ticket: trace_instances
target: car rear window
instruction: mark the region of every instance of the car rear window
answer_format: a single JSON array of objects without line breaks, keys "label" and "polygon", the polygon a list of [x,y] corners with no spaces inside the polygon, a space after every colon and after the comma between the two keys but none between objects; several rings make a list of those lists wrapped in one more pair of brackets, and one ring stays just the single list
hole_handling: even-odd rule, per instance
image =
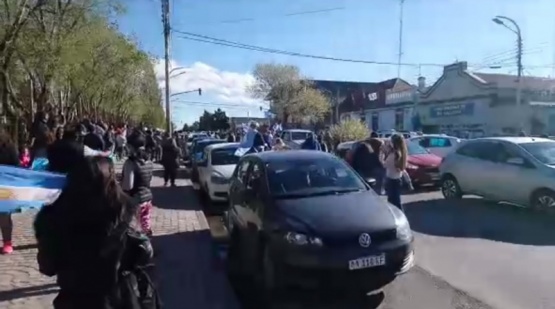
[{"label": "car rear window", "polygon": [[299,192],[310,194],[313,192],[319,192],[327,190],[363,190],[367,188],[357,174],[343,162],[335,158],[319,158],[315,160],[299,160],[281,161],[267,164],[267,174],[270,190],[273,195],[283,195],[301,193]]},{"label": "car rear window", "polygon": [[311,132],[291,132],[291,139],[294,140],[303,140],[307,139],[310,133]]},{"label": "car rear window", "polygon": [[195,153],[203,152],[206,147],[210,145],[215,144],[223,143],[226,141],[220,140],[209,140],[211,141],[207,141],[197,142],[197,144],[195,146],[194,154]]}]

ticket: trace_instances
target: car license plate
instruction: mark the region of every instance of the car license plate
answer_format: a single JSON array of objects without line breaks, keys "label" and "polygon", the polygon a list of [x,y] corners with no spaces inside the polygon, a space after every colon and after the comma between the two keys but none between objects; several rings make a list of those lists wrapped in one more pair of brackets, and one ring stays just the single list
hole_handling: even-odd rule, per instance
[{"label": "car license plate", "polygon": [[386,264],[385,254],[381,254],[381,255],[374,256],[370,256],[349,261],[349,270],[354,270],[382,266]]},{"label": "car license plate", "polygon": [[437,180],[441,177],[439,177],[439,173],[430,173],[429,175],[432,180]]}]

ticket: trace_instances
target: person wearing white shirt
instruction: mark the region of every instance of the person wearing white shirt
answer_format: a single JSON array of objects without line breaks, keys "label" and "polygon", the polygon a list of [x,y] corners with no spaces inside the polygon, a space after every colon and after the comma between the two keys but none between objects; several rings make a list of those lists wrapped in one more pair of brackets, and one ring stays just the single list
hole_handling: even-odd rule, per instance
[{"label": "person wearing white shirt", "polygon": [[402,184],[403,182],[402,178],[407,165],[407,149],[406,144],[402,136],[395,133],[391,138],[391,143],[386,144],[385,159],[384,158],[385,177],[386,175],[385,188],[388,202],[403,210],[401,199]]}]

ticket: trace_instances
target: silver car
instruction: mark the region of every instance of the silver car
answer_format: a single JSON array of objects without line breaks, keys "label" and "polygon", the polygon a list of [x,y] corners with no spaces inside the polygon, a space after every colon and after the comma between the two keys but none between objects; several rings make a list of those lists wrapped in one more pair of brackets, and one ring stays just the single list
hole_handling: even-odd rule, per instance
[{"label": "silver car", "polygon": [[555,141],[546,138],[526,137],[493,137],[468,140],[455,151],[447,155],[443,160],[440,166],[441,182],[441,189],[445,198],[450,199],[460,198],[466,194],[477,195],[491,200],[510,203],[529,207],[540,210],[555,211]]}]

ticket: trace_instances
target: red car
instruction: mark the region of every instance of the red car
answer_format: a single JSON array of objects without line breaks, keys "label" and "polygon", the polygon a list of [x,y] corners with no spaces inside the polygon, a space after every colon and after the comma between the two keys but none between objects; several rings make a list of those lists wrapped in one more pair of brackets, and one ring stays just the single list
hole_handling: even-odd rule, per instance
[{"label": "red car", "polygon": [[[431,153],[416,142],[411,142],[407,140],[408,158],[407,172],[410,176],[414,186],[432,185],[435,186],[439,184],[439,166],[441,162],[441,157]],[[350,165],[353,151],[360,144],[360,140],[350,145],[351,149],[344,154],[344,158]]]},{"label": "red car", "polygon": [[411,178],[413,185],[417,186],[426,185],[431,185],[435,186],[438,185],[440,179],[439,172],[439,166],[441,162],[441,157],[431,153],[421,146],[414,142],[407,141],[408,159],[407,171]]}]

